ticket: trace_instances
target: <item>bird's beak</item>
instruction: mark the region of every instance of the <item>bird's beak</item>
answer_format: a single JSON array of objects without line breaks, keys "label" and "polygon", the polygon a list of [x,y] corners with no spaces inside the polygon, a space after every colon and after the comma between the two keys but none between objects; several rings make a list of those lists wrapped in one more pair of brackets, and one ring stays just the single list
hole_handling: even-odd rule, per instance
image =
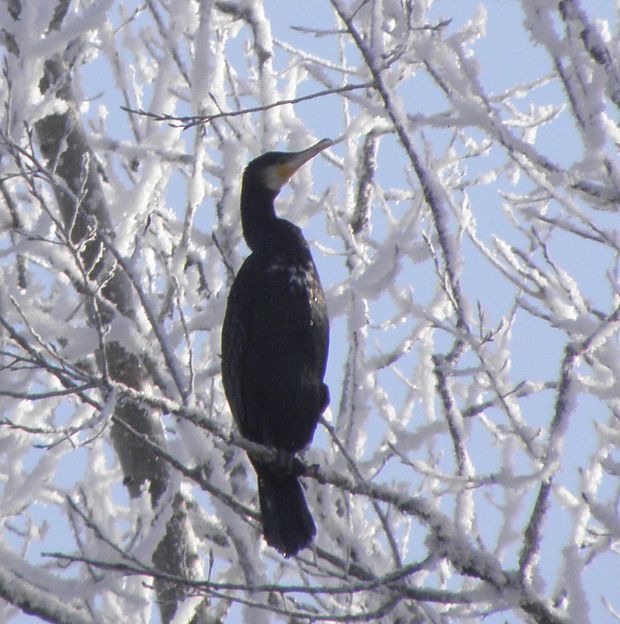
[{"label": "bird's beak", "polygon": [[281,178],[284,183],[303,165],[322,151],[334,143],[329,139],[323,139],[312,146],[304,150],[298,152],[294,152],[288,155],[285,162],[277,166],[277,175]]}]

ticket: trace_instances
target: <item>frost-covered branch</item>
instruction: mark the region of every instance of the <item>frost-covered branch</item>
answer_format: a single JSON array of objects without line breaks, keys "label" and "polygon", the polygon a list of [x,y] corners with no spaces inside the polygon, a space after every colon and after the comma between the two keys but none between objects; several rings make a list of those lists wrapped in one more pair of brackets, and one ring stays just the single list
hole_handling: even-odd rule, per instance
[{"label": "frost-covered branch", "polygon": [[[620,45],[615,15],[603,5],[579,0],[463,3],[317,0],[306,13],[290,13],[270,2],[52,2],[9,2],[0,16],[5,104],[0,113],[0,488],[2,593],[0,620],[8,623],[25,611],[48,621],[140,622],[159,616],[164,623],[336,621],[437,623],[494,620],[590,624],[618,614],[614,572],[618,554],[620,478],[620,358],[617,118],[620,83],[613,53]],[[327,293],[331,330],[327,381],[332,399],[311,446],[293,460],[318,529],[312,548],[283,559],[260,538],[257,493],[246,453],[264,463],[277,460],[274,450],[243,439],[235,429],[221,384],[220,332],[229,286],[245,255],[239,212],[239,184],[246,162],[270,149],[302,149],[324,135],[336,139],[330,149],[295,175],[276,201],[277,213],[304,229]]]},{"label": "frost-covered branch", "polygon": [[65,602],[57,599],[16,575],[9,570],[3,568],[0,572],[0,596],[6,600],[13,603],[26,613],[36,617],[43,621],[58,624],[91,624],[95,621],[82,610],[72,607]]}]

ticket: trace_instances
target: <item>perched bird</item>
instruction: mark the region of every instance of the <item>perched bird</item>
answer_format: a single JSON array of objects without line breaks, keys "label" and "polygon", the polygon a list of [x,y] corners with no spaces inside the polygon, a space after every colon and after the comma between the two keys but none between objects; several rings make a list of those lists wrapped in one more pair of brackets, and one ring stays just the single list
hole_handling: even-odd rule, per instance
[{"label": "perched bird", "polygon": [[[285,460],[310,443],[320,415],[329,404],[329,389],[323,381],[328,354],[329,326],[323,289],[308,245],[300,229],[290,222],[275,215],[274,200],[286,182],[302,165],[332,144],[327,138],[300,152],[268,152],[250,162],[244,172],[241,191],[241,215],[243,234],[251,253],[243,263],[231,287],[222,332],[222,371],[224,388],[235,421],[242,435],[250,440],[284,451]],[[291,462],[262,463],[250,457],[256,471],[264,537],[268,543],[286,556],[294,555],[312,542],[316,529],[300,484],[291,467]]]}]

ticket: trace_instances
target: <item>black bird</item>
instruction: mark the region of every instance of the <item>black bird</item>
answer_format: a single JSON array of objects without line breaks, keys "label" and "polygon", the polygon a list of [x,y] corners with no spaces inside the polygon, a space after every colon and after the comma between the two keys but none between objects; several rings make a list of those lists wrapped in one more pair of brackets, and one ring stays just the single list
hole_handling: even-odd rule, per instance
[{"label": "black bird", "polygon": [[[250,162],[244,172],[241,193],[241,218],[244,237],[251,251],[238,272],[230,290],[222,333],[222,373],[225,392],[239,430],[247,439],[284,451],[284,458],[292,459],[292,455],[310,443],[320,415],[329,404],[329,389],[323,382],[328,352],[329,326],[323,289],[308,245],[300,229],[290,222],[276,216],[274,201],[280,190],[297,169],[333,143],[324,139],[307,149],[299,152],[268,152]],[[294,555],[312,542],[316,529],[300,484],[292,469],[292,461],[276,462],[275,466],[250,458],[258,476],[258,489],[264,536],[268,543],[286,556]]]}]

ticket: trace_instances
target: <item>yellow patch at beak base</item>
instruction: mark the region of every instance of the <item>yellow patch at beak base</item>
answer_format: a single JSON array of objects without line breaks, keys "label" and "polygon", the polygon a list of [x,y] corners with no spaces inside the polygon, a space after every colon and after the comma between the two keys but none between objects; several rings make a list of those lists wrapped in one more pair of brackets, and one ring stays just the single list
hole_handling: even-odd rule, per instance
[{"label": "yellow patch at beak base", "polygon": [[293,174],[297,170],[291,166],[286,164],[281,165],[277,166],[276,171],[277,175],[284,181],[288,181],[288,180]]}]

